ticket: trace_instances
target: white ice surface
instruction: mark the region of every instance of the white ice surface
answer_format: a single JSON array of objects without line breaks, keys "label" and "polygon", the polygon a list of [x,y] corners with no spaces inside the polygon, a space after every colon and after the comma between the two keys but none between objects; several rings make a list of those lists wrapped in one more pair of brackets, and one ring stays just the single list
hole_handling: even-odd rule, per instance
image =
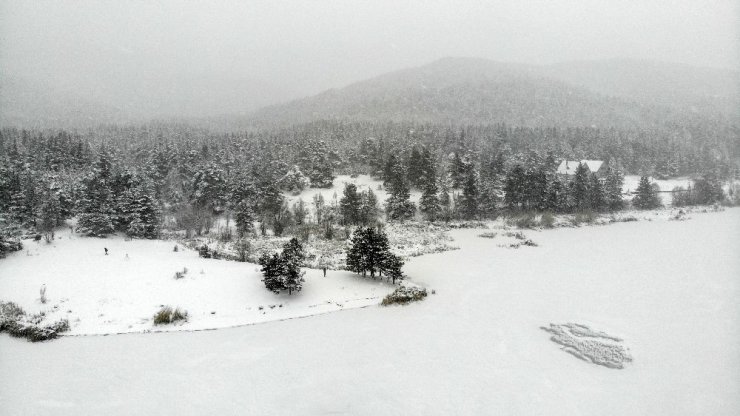
[{"label": "white ice surface", "polygon": [[[346,414],[357,415],[740,415],[740,223],[740,208],[692,216],[688,221],[642,221],[600,226],[524,232],[540,247],[498,248],[496,240],[477,237],[481,230],[454,230],[459,250],[413,258],[405,268],[412,279],[437,291],[422,302],[401,307],[355,309],[312,317],[216,331],[69,337],[38,345],[0,335],[0,413],[7,415],[129,415],[133,414],[304,415]],[[635,359],[624,370],[616,370],[590,364],[562,352],[539,327],[554,322],[580,322],[623,339]]]}]

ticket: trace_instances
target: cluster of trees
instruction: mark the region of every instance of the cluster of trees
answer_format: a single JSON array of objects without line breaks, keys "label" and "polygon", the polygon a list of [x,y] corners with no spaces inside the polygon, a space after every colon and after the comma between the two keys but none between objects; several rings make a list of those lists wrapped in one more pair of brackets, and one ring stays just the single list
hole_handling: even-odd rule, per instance
[{"label": "cluster of trees", "polygon": [[722,185],[717,176],[711,173],[708,173],[698,179],[694,180],[692,185],[690,185],[686,188],[680,187],[673,188],[673,205],[679,207],[683,206],[706,205],[721,202],[724,196]]},{"label": "cluster of trees", "polygon": [[387,278],[391,279],[394,283],[398,280],[403,279],[402,267],[404,263],[402,259],[391,252],[390,249],[387,236],[383,231],[370,227],[360,227],[353,233],[350,246],[347,251],[346,258],[346,265],[348,269],[365,277],[369,273],[373,279],[376,274],[381,277],[385,274]]},{"label": "cluster of trees", "polygon": [[572,178],[565,178],[555,173],[554,168],[542,165],[525,168],[519,165],[515,166],[506,176],[504,190],[505,197],[504,202],[509,209],[519,210],[546,211],[564,213],[589,210],[598,211],[614,211],[622,209],[624,204],[622,197],[623,175],[616,169],[609,167],[603,179],[592,173],[586,165],[580,163]]},{"label": "cluster of trees", "polygon": [[[351,243],[346,252],[346,265],[348,269],[365,277],[369,274],[374,279],[376,275],[382,278],[383,274],[395,284],[397,280],[405,279],[402,270],[404,262],[401,258],[391,252],[387,236],[382,230],[371,227],[357,227],[352,236]],[[302,289],[305,273],[299,269],[305,258],[304,248],[295,237],[284,244],[281,253],[263,254],[258,261],[261,266],[264,284],[267,289],[277,294],[287,290],[289,295]]]},{"label": "cluster of trees", "polygon": [[[740,133],[721,121],[661,127],[649,132],[586,128],[528,128],[498,124],[454,127],[426,124],[322,121],[282,128],[268,128],[240,133],[218,134],[205,130],[169,124],[134,127],[107,126],[81,134],[1,129],[0,134],[0,218],[7,225],[48,233],[68,218],[79,216],[81,230],[95,236],[118,230],[139,237],[156,237],[162,224],[194,234],[210,233],[217,215],[236,222],[238,235],[244,237],[255,232],[306,236],[313,233],[330,239],[339,226],[372,225],[383,212],[390,221],[401,221],[418,215],[430,221],[495,217],[502,209],[571,212],[584,209],[600,211],[620,209],[623,203],[618,194],[622,173],[665,174],[708,173],[720,180],[736,177],[740,150]],[[384,207],[379,207],[374,192],[346,189],[341,201],[315,200],[288,205],[282,191],[297,192],[308,186],[330,186],[336,173],[351,174],[368,173],[384,181],[388,197]],[[571,180],[554,175],[555,160],[587,158],[605,159],[614,170],[602,179],[581,171]],[[705,197],[694,188],[685,192],[693,204],[716,200],[716,196]],[[422,193],[417,207],[410,199],[412,189]]]}]

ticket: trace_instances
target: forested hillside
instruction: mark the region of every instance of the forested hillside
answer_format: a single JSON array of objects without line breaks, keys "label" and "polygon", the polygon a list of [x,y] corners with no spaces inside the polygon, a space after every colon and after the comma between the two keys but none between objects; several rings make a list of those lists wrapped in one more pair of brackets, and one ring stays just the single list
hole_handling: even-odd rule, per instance
[{"label": "forested hillside", "polygon": [[324,119],[363,121],[384,121],[451,124],[488,124],[501,123],[529,127],[547,127],[658,128],[685,118],[737,118],[738,92],[737,88],[738,74],[730,71],[704,70],[682,67],[677,70],[667,65],[602,61],[545,66],[505,64],[482,59],[460,58],[445,58],[423,66],[394,72],[285,104],[269,107],[256,112],[251,121],[258,123],[300,123]]}]

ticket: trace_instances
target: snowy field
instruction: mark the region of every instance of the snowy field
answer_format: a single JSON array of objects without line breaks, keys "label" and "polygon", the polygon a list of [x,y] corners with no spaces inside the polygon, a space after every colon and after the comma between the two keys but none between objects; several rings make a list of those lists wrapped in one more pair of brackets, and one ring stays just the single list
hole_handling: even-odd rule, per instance
[{"label": "snowy field", "polygon": [[[348,272],[329,271],[326,278],[317,270],[306,269],[304,291],[291,296],[284,294],[276,295],[266,290],[261,280],[260,265],[200,258],[197,252],[179,246],[179,252],[173,252],[174,242],[143,240],[128,240],[115,236],[104,239],[81,237],[60,232],[60,236],[50,244],[25,240],[23,251],[11,254],[0,262],[0,300],[15,302],[28,313],[45,312],[48,323],[65,318],[69,320],[71,327],[69,334],[105,334],[131,332],[212,329],[306,316],[348,308],[374,305],[395,288],[379,280],[362,279]],[[189,313],[189,321],[182,325],[152,326],[152,318],[162,305],[182,308]],[[39,291],[42,285],[46,286],[47,303],[41,305]],[[175,280],[175,273],[186,269],[185,277]],[[109,249],[110,255],[104,255],[104,246]]]},{"label": "snowy field", "polygon": [[[480,238],[481,230],[452,230],[459,250],[413,258],[404,269],[412,280],[437,291],[424,301],[406,306],[359,308],[318,316],[215,331],[73,337],[37,344],[0,336],[0,413],[7,415],[253,414],[266,415],[315,415],[332,414],[377,415],[518,414],[527,415],[740,415],[740,257],[740,208],[695,215],[688,221],[644,221],[523,233],[540,246],[514,249],[500,247],[497,238]],[[631,358],[621,370],[593,364],[566,352],[542,327],[574,322],[619,339]],[[195,286],[204,267],[207,276],[217,276],[212,262],[189,257]],[[172,261],[156,275],[168,281],[183,261]],[[82,286],[75,288],[49,288],[50,297],[82,290],[101,290]],[[111,261],[124,268],[121,251],[127,242],[112,247]],[[223,267],[244,267],[240,280],[246,282],[255,267],[229,263]],[[320,278],[310,278],[301,296],[308,296]],[[260,304],[249,300],[243,291],[228,296],[244,297],[244,306]],[[204,286],[198,288],[204,300],[215,295]],[[159,303],[178,300],[151,298],[152,309]],[[3,281],[13,263],[7,262],[2,265]],[[97,245],[90,248],[91,257],[103,250]],[[171,247],[163,247],[162,255],[170,255]]]}]

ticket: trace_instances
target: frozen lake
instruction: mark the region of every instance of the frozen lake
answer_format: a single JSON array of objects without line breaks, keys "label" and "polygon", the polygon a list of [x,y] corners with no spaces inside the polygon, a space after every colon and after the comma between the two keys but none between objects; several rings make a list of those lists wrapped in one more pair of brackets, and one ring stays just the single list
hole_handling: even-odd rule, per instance
[{"label": "frozen lake", "polygon": [[[437,291],[423,302],[402,307],[352,309],[313,317],[217,331],[71,337],[37,345],[0,335],[0,410],[7,415],[253,414],[268,415],[358,414],[363,415],[413,414],[682,415],[737,415],[740,411],[740,280],[740,208],[717,213],[693,214],[689,221],[643,221],[602,226],[525,232],[540,247],[500,248],[496,239],[477,238],[481,230],[460,230],[452,232],[461,250],[413,258],[405,268],[411,279]],[[594,365],[565,354],[540,326],[575,321],[622,338],[635,360],[621,370]]]}]

